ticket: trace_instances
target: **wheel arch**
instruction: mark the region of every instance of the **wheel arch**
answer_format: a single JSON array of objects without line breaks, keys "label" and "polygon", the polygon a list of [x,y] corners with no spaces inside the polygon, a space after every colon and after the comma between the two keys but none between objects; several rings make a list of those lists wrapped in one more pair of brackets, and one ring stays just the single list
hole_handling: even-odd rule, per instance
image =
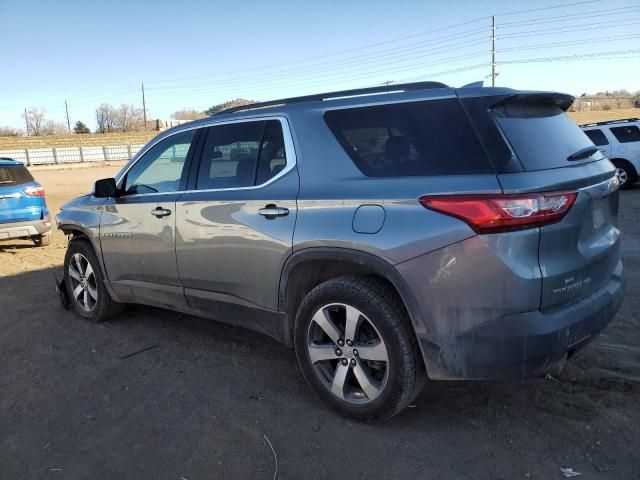
[{"label": "wheel arch", "polygon": [[399,296],[406,310],[412,325],[414,335],[424,329],[422,317],[417,303],[409,287],[406,282],[392,264],[370,253],[352,249],[332,247],[311,247],[294,253],[287,261],[283,268],[280,280],[278,298],[279,311],[283,313],[282,330],[282,338],[287,346],[293,346],[293,330],[296,311],[305,295],[317,285],[329,279],[348,274],[368,274],[377,276],[388,282],[394,289]]},{"label": "wheel arch", "polygon": [[75,241],[87,241],[93,249],[98,261],[104,280],[105,287],[112,298],[117,301],[122,301],[114,291],[111,286],[107,272],[104,263],[101,250],[97,244],[96,246],[96,238],[91,232],[79,225],[71,223],[63,223],[58,225],[58,229],[62,231],[65,235],[70,236],[69,240],[69,244]]}]

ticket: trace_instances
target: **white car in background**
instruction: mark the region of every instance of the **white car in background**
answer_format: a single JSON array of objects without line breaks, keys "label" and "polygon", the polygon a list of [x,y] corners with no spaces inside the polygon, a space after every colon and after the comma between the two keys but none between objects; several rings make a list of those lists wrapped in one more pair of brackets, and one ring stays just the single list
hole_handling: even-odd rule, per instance
[{"label": "white car in background", "polygon": [[640,171],[640,118],[628,118],[630,119],[617,120],[579,125],[591,140],[612,162],[616,166],[621,188],[629,188],[638,180]]}]

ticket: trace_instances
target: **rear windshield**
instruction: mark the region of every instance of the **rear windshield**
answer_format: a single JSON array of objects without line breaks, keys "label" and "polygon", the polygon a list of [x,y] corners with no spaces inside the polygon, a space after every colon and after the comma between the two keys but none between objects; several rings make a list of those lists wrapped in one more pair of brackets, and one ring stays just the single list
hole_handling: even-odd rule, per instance
[{"label": "rear windshield", "polygon": [[34,180],[29,171],[25,167],[21,166],[0,166],[0,187],[6,186],[10,186],[26,184],[34,181]]},{"label": "rear windshield", "polygon": [[447,99],[333,110],[325,113],[325,121],[348,154],[365,175],[377,177],[426,176],[494,173],[492,167],[469,121],[457,99]]},{"label": "rear windshield", "polygon": [[523,168],[528,171],[542,170],[569,166],[602,158],[602,154],[598,152],[592,156],[578,160],[569,161],[567,157],[585,148],[593,145],[591,141],[579,127],[566,115],[562,109],[554,105],[522,102],[512,102],[493,107],[492,111],[498,123],[522,164]]}]

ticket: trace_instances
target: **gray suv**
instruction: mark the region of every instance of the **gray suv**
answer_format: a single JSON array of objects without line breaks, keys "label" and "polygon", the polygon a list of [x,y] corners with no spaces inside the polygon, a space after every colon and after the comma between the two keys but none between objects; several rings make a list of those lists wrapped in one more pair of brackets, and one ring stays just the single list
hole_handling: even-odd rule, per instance
[{"label": "gray suv", "polygon": [[100,322],[119,314],[127,303],[147,304],[210,318],[260,331],[294,348],[305,380],[322,400],[341,413],[360,420],[385,420],[405,408],[421,390],[425,380],[519,378],[554,372],[609,324],[624,296],[617,224],[618,182],[614,167],[564,112],[574,100],[565,94],[476,87],[454,89],[434,81],[314,95],[239,107],[164,132],[151,141],[114,178],[97,181],[93,193],[67,203],[57,217],[58,227],[71,237],[65,261],[65,285],[78,315]]}]

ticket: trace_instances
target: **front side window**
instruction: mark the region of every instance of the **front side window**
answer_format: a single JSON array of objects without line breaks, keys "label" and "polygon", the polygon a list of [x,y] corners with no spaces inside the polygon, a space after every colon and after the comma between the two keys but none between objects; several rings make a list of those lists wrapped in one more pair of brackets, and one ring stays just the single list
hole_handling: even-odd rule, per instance
[{"label": "front side window", "polygon": [[622,126],[620,127],[613,127],[610,129],[613,134],[618,140],[621,143],[640,142],[640,129],[636,126]]},{"label": "front side window", "polygon": [[159,193],[174,192],[179,190],[180,181],[196,130],[191,130],[174,135],[163,140],[147,151],[127,173],[125,184],[125,193],[130,194]]},{"label": "front side window", "polygon": [[282,127],[279,121],[275,120],[267,121],[241,122],[215,126],[208,128],[207,137],[202,155],[196,186],[198,190],[211,189],[239,188],[263,184],[283,169],[286,164],[286,159]]},{"label": "front side window", "polygon": [[605,135],[602,130],[596,129],[588,130],[584,132],[589,138],[596,146],[608,145],[609,143]]}]

